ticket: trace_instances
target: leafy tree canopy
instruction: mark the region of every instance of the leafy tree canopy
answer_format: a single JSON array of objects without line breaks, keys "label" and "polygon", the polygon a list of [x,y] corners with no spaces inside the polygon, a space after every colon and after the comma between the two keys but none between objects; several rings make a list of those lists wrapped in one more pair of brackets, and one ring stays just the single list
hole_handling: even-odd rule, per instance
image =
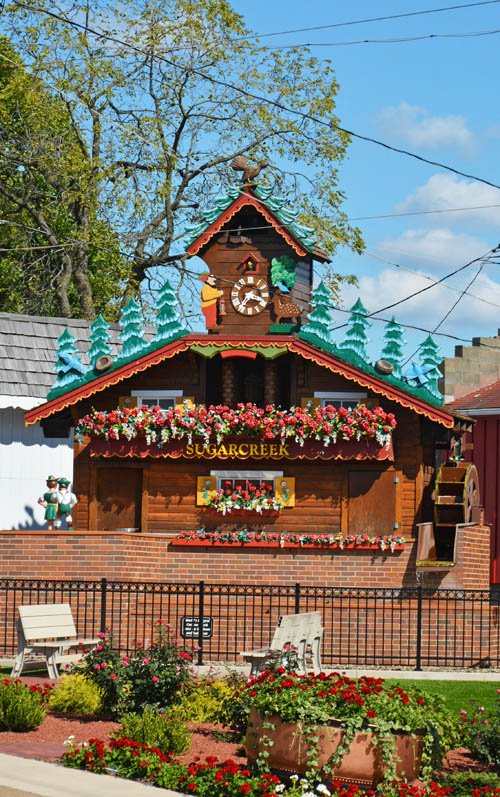
[{"label": "leafy tree canopy", "polygon": [[[92,318],[98,311],[98,286],[92,285],[90,259],[97,256],[89,241],[97,219],[105,226],[101,233],[113,250],[119,234],[119,250],[127,252],[129,269],[120,280],[128,298],[142,287],[165,281],[164,268],[183,299],[185,315],[190,313],[189,285],[197,299],[200,287],[192,281],[192,270],[182,245],[183,229],[200,221],[200,212],[236,180],[230,164],[236,154],[272,164],[261,177],[301,209],[301,221],[317,228],[318,245],[333,255],[339,245],[361,252],[363,244],[359,230],[350,226],[341,208],[345,195],[339,186],[339,170],[350,138],[336,128],[335,101],[339,88],[330,62],[313,58],[305,48],[271,52],[256,45],[242,19],[225,0],[122,0],[115,6],[95,7],[79,0],[63,5],[34,0],[28,5],[6,4],[0,24],[24,59],[12,77],[19,97],[22,84],[32,91],[28,122],[20,112],[7,131],[13,142],[4,148],[0,188],[9,187],[9,199],[35,227],[43,229],[47,245],[62,245],[69,234],[85,242],[71,252],[74,281],[82,314]],[[325,122],[326,126],[282,109],[295,108]],[[248,95],[264,96],[280,104],[280,108]],[[55,231],[52,215],[56,213],[65,220]],[[113,41],[99,36],[99,32],[115,37]],[[33,95],[43,86],[38,101]],[[63,263],[63,253],[53,260]]]},{"label": "leafy tree canopy", "polygon": [[[71,117],[61,99],[51,93],[35,78],[28,74],[14,49],[4,37],[0,37],[0,217],[0,311],[44,315],[92,317],[102,311],[111,321],[118,317],[124,282],[131,279],[130,267],[118,251],[119,241],[106,219],[98,217],[97,202],[91,202],[85,213],[81,201],[82,189],[86,179],[86,166],[71,126]],[[74,242],[79,236],[84,240],[80,245]]]}]

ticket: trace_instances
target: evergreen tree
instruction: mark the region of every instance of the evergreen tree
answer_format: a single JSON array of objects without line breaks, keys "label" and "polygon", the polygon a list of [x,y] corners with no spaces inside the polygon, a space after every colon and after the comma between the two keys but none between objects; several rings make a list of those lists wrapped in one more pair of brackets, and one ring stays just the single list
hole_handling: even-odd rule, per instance
[{"label": "evergreen tree", "polygon": [[85,374],[86,370],[82,363],[80,362],[78,348],[75,346],[76,340],[66,327],[58,339],[57,361],[54,370],[57,370],[57,377],[52,389],[64,387]]},{"label": "evergreen tree", "polygon": [[139,304],[132,297],[124,309],[119,323],[123,330],[119,337],[122,343],[122,347],[120,355],[120,359],[124,359],[130,357],[139,352],[144,348],[145,344],[143,337],[142,326],[142,316]]},{"label": "evergreen tree", "polygon": [[311,300],[311,305],[312,309],[308,316],[308,321],[302,328],[302,332],[314,335],[327,343],[332,343],[330,330],[331,320],[331,295],[322,280],[316,289],[312,291]]},{"label": "evergreen tree", "polygon": [[349,349],[366,361],[367,357],[366,350],[366,345],[369,341],[366,330],[372,325],[366,317],[368,312],[358,297],[356,302],[350,309],[351,314],[348,321],[348,328],[344,340],[338,346],[339,349]]},{"label": "evergreen tree", "polygon": [[403,331],[401,327],[395,320],[394,315],[391,320],[386,324],[385,328],[384,337],[385,345],[381,353],[381,358],[386,360],[392,364],[394,368],[393,375],[401,379],[402,374],[401,366],[404,358],[402,349],[406,342],[403,336]]},{"label": "evergreen tree", "polygon": [[424,373],[425,386],[428,391],[437,398],[443,398],[438,387],[438,381],[442,375],[438,367],[438,365],[442,362],[442,358],[439,353],[439,347],[430,334],[429,334],[425,340],[421,343],[418,351],[421,368]]},{"label": "evergreen tree", "polygon": [[185,331],[179,320],[177,309],[179,303],[176,294],[167,279],[158,293],[157,308],[157,331],[154,340],[156,342],[160,342]]},{"label": "evergreen tree", "polygon": [[111,349],[109,343],[110,340],[109,325],[101,315],[99,315],[90,327],[91,332],[90,341],[91,345],[88,354],[90,367],[94,367],[96,361],[99,357],[111,354]]}]

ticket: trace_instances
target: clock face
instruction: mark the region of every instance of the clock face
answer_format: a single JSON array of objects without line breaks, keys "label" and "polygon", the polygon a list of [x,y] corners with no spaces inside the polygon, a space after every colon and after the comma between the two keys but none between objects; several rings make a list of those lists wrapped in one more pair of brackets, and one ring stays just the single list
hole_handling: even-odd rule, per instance
[{"label": "clock face", "polygon": [[249,316],[257,315],[264,310],[269,301],[269,293],[267,284],[265,280],[253,274],[247,274],[236,282],[231,291],[231,301],[236,311],[244,315]]}]

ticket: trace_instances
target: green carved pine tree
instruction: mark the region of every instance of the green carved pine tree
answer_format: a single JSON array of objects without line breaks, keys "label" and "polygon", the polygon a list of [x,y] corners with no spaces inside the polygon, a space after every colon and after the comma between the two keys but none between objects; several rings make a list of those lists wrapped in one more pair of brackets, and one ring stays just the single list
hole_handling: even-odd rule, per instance
[{"label": "green carved pine tree", "polygon": [[438,387],[438,381],[442,376],[438,367],[441,363],[443,359],[439,353],[439,347],[430,334],[429,334],[425,340],[420,344],[418,352],[421,366],[426,369],[425,376],[425,387],[431,394],[437,398],[442,399],[442,395]]},{"label": "green carved pine tree", "polygon": [[271,262],[271,283],[275,286],[280,282],[290,289],[295,285],[296,277],[296,261],[288,255],[284,255],[282,256],[273,258]]},{"label": "green carved pine tree", "polygon": [[94,367],[96,361],[102,356],[111,354],[111,348],[109,344],[110,338],[109,325],[101,315],[99,315],[90,327],[91,332],[90,339],[91,346],[88,352],[88,355],[90,367]]},{"label": "green carved pine tree", "polygon": [[391,363],[394,369],[393,375],[399,378],[402,376],[402,365],[404,358],[402,349],[406,342],[403,336],[403,332],[402,328],[395,320],[394,315],[391,320],[385,326],[384,338],[385,344],[381,354],[381,358]]},{"label": "green carved pine tree", "polygon": [[367,360],[366,346],[370,339],[369,338],[366,331],[371,325],[370,321],[366,318],[368,312],[358,297],[356,302],[350,309],[351,314],[348,321],[348,328],[343,341],[337,345],[339,349],[351,350],[364,360]]},{"label": "green carved pine tree", "polygon": [[57,377],[52,389],[56,389],[64,387],[73,382],[84,374],[86,369],[80,362],[78,350],[76,346],[76,340],[66,327],[58,339],[57,361],[54,369],[57,373]]},{"label": "green carved pine tree", "polygon": [[327,343],[332,343],[330,330],[331,322],[331,312],[332,308],[331,301],[331,295],[322,280],[314,291],[312,291],[311,300],[311,305],[312,309],[308,316],[308,322],[302,327],[301,331],[305,333],[314,335]]},{"label": "green carved pine tree", "polygon": [[139,305],[135,299],[131,298],[124,309],[119,323],[123,330],[119,337],[122,343],[122,347],[120,355],[120,359],[125,359],[134,355],[141,351],[146,346],[143,338],[142,323],[143,319]]},{"label": "green carved pine tree", "polygon": [[158,293],[157,308],[157,329],[154,341],[160,342],[186,331],[179,321],[179,316],[177,310],[179,303],[178,299],[170,283],[167,279]]}]

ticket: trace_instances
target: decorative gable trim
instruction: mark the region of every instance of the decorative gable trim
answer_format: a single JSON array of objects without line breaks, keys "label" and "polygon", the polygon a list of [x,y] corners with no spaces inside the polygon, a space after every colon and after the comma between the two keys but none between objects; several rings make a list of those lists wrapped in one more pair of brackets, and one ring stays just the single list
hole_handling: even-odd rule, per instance
[{"label": "decorative gable trim", "polygon": [[119,367],[112,372],[98,377],[91,382],[87,382],[25,413],[25,423],[29,425],[48,417],[97,393],[182,352],[192,349],[200,353],[205,347],[213,357],[212,350],[226,351],[230,349],[239,349],[245,351],[255,351],[261,349],[270,349],[273,356],[278,356],[279,350],[288,351],[342,376],[351,381],[434,421],[448,428],[453,428],[455,421],[453,415],[445,410],[434,406],[387,383],[383,379],[364,373],[358,368],[328,352],[323,351],[304,341],[288,336],[262,336],[244,340],[239,337],[224,337],[217,335],[198,335],[191,333]]},{"label": "decorative gable trim", "polygon": [[294,250],[301,258],[311,253],[302,245],[279,220],[275,214],[271,211],[256,197],[249,193],[245,193],[239,195],[203,233],[190,244],[186,251],[191,255],[196,255],[202,247],[209,243],[210,239],[220,231],[224,224],[234,217],[239,210],[246,206],[251,206],[258,210],[275,230]]}]

